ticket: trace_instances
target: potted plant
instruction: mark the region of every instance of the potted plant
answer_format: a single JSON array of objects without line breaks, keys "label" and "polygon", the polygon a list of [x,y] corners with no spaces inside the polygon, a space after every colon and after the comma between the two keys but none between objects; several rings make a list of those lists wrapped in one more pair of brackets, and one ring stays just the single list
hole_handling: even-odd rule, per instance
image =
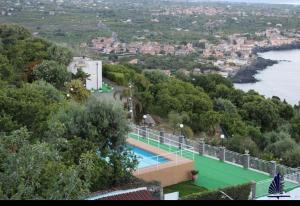
[{"label": "potted plant", "polygon": [[197,179],[199,171],[195,170],[192,170],[191,173],[193,182],[194,181]]}]

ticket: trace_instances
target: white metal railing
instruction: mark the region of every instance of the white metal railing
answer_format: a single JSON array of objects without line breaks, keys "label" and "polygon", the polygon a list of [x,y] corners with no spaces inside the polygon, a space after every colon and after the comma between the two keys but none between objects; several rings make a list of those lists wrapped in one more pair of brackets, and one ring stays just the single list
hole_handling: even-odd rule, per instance
[{"label": "white metal railing", "polygon": [[255,195],[256,198],[268,195],[269,194],[268,191],[269,186],[271,183],[273,179],[274,178],[268,178],[270,179],[266,179],[261,181],[256,182],[256,186],[255,184],[256,188]]},{"label": "white metal railing", "polygon": [[298,171],[296,172],[284,175],[285,180],[287,180],[296,184],[300,184],[300,171]]},{"label": "white metal railing", "polygon": [[271,168],[269,167],[271,167],[270,162],[263,160],[260,159],[255,157],[250,157],[249,167],[252,169],[259,170],[257,171],[262,171],[266,173],[270,173]]},{"label": "white metal railing", "polygon": [[[178,166],[178,164],[186,160],[182,158],[180,158],[180,151],[174,151],[176,152],[166,153],[161,155],[157,155],[145,158],[142,158],[141,162],[142,161],[148,163],[150,165],[143,167],[138,168],[135,170],[136,171],[138,176],[141,172],[150,168],[155,171],[160,169],[168,164],[172,164],[175,166]],[[162,162],[161,163],[160,158],[163,158],[167,160],[166,162]],[[169,160],[174,160],[172,161]],[[174,164],[175,162],[175,165]]]},{"label": "white metal railing", "polygon": [[279,172],[284,175],[289,174],[293,174],[299,172],[300,172],[300,169],[296,168],[292,168],[284,165],[278,164],[277,163],[276,168],[277,172]]},{"label": "white metal railing", "polygon": [[204,154],[208,156],[218,158],[219,156],[219,152],[220,148],[218,147],[206,144],[205,143],[204,150]]},{"label": "white metal railing", "polygon": [[244,155],[236,152],[231,151],[226,149],[225,152],[225,161],[231,162],[239,165],[243,165],[243,159]]},{"label": "white metal railing", "polygon": [[171,139],[166,137],[163,137],[155,133],[148,129],[144,130],[136,126],[132,126],[133,131],[134,132],[129,134],[129,138],[130,137],[136,138],[139,141],[145,142],[150,145],[152,145],[158,148],[163,150],[172,151],[174,150],[179,152],[180,156],[186,156],[191,158],[194,160],[196,151],[195,153],[193,146],[187,145]]},{"label": "white metal railing", "polygon": [[[284,175],[284,183],[285,181],[284,187],[284,191],[290,190],[291,189],[296,188],[300,186],[299,173],[292,173],[294,174],[290,174]],[[273,178],[269,178],[261,181],[256,182],[256,198],[268,195],[269,193],[268,191],[269,187],[273,180]]]},{"label": "white metal railing", "polygon": [[[181,150],[181,154],[185,152],[189,152],[192,154],[192,158],[194,161],[194,154],[199,152],[195,149],[198,149],[199,143],[193,140],[186,140],[186,144],[182,142],[179,142],[179,136],[173,135],[174,134],[165,133],[163,138],[160,134],[160,131],[154,130],[147,128],[144,131],[139,125],[131,124],[130,126],[135,134],[137,134],[137,139],[143,141],[148,143],[146,144],[151,144],[159,148],[165,149],[166,145],[169,152],[173,148],[175,148]],[[249,163],[249,168],[266,173],[271,173],[271,162],[254,157],[250,156]],[[225,149],[225,161],[231,163],[237,164],[243,166],[243,154],[242,154]],[[215,158],[219,158],[219,154],[220,148],[212,145],[204,144],[204,155]],[[298,168],[293,168],[285,166],[280,164],[276,164],[276,172],[280,172],[283,175],[293,174],[300,171]],[[164,143],[159,143],[162,141]],[[179,149],[179,144],[181,147]]]}]

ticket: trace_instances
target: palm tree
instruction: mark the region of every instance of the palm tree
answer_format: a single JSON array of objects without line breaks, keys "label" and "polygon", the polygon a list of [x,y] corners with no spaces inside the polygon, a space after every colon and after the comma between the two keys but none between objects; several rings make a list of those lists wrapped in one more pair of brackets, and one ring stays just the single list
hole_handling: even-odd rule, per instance
[{"label": "palm tree", "polygon": [[124,108],[127,108],[129,112],[130,117],[132,120],[132,122],[136,122],[135,121],[139,115],[140,114],[141,114],[143,109],[142,104],[139,100],[135,94],[136,93],[135,91],[136,89],[130,84],[129,83],[129,87],[122,90],[115,91],[113,95],[114,99],[117,99],[117,96],[119,96],[119,98],[123,103],[123,101],[121,100],[126,99],[126,101],[124,104]]},{"label": "palm tree", "polygon": [[86,73],[80,68],[78,69],[76,74],[72,74],[73,78],[75,79],[79,79],[84,83],[82,84],[86,85],[86,80],[89,79],[89,78],[91,75],[87,73]]}]

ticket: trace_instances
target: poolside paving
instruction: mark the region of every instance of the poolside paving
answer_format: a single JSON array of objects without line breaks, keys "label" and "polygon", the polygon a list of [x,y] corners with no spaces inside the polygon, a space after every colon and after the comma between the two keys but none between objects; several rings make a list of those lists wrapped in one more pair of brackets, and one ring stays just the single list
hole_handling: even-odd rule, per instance
[{"label": "poolside paving", "polygon": [[[172,167],[176,165],[177,164],[183,164],[192,162],[190,159],[184,158],[175,154],[167,152],[165,150],[155,147],[151,146],[147,144],[137,140],[133,138],[128,138],[126,142],[136,147],[141,148],[144,150],[154,153],[165,158],[169,160],[167,163],[160,164],[156,165],[160,167],[158,168],[163,168]],[[152,166],[141,168],[139,168],[139,170],[133,173],[136,174],[140,174],[147,173],[150,171],[156,170],[157,168],[156,166],[150,165]]]},{"label": "poolside paving", "polygon": [[146,143],[137,140],[133,138],[127,138],[127,143],[128,143],[134,146],[153,153],[161,156],[169,160],[168,162],[161,163],[153,165],[147,167],[139,168],[133,173],[136,177],[140,178],[146,181],[151,181],[155,180],[160,182],[163,187],[172,185],[189,180],[191,179],[189,172],[194,169],[194,162],[191,160],[172,153],[166,151],[157,147],[154,147]]}]

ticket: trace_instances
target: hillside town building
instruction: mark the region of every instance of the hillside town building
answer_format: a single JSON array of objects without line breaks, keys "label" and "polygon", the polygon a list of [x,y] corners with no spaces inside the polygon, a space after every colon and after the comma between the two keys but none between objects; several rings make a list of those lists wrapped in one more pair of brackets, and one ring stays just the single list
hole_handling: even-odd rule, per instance
[{"label": "hillside town building", "polygon": [[93,60],[89,58],[85,57],[74,57],[73,60],[69,66],[68,65],[68,70],[74,74],[76,74],[79,69],[82,69],[82,71],[90,75],[86,82],[86,88],[89,90],[98,90],[102,88],[102,61],[97,60]]}]

